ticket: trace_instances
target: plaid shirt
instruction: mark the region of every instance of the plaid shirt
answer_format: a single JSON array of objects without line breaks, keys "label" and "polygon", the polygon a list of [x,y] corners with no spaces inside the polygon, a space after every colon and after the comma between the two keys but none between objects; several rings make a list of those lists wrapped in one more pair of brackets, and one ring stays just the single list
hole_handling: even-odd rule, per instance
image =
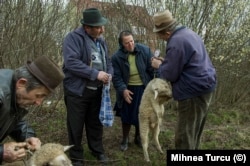
[{"label": "plaid shirt", "polygon": [[111,102],[110,93],[110,89],[111,75],[110,75],[108,84],[104,85],[104,86],[102,90],[102,96],[101,107],[99,115],[99,118],[101,122],[104,125],[102,126],[108,127],[112,126],[114,119],[112,107]]}]

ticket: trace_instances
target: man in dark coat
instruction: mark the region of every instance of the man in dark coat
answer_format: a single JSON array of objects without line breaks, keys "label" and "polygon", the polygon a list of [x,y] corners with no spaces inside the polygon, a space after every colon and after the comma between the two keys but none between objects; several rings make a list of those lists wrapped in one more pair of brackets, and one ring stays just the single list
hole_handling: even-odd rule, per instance
[{"label": "man in dark coat", "polygon": [[35,150],[40,148],[41,143],[39,139],[34,136],[36,136],[34,130],[28,126],[23,118],[28,112],[26,108],[32,105],[41,105],[43,101],[61,82],[64,76],[59,67],[51,60],[45,56],[41,56],[33,62],[28,61],[27,64],[15,70],[7,69],[0,69],[0,139],[1,143],[8,135],[17,142],[7,142],[0,145],[0,164],[3,162],[11,162],[22,159],[26,154],[26,149]]},{"label": "man in dark coat", "polygon": [[99,119],[99,116],[101,104],[103,84],[107,84],[109,80],[109,76],[113,74],[113,68],[108,53],[108,49],[106,43],[101,35],[104,31],[104,26],[107,22],[107,19],[103,17],[98,9],[94,8],[90,8],[83,11],[83,19],[81,20],[82,26],[71,32],[66,36],[63,45],[63,55],[64,61],[63,70],[65,74],[64,85],[65,104],[67,109],[67,126],[68,130],[69,144],[74,146],[69,150],[69,154],[72,161],[73,165],[83,165],[83,153],[82,138],[84,126],[85,126],[88,146],[94,156],[102,162],[106,162],[107,158],[105,155],[102,141],[103,133],[103,127]]}]

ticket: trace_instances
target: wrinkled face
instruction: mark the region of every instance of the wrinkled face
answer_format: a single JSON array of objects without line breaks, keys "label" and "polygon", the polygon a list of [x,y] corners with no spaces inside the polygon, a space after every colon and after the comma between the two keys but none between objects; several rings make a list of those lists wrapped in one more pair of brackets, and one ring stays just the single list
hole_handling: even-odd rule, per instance
[{"label": "wrinkled face", "polygon": [[17,105],[22,108],[26,108],[30,106],[35,105],[37,106],[42,104],[43,100],[50,94],[50,91],[44,86],[42,86],[38,88],[32,90],[28,92],[26,88],[27,80],[22,78],[18,80],[16,84],[16,97]]},{"label": "wrinkled face", "polygon": [[126,51],[127,50],[129,52],[133,52],[135,47],[134,42],[133,36],[131,35],[127,35],[129,36],[123,36],[122,40],[122,44]]},{"label": "wrinkled face", "polygon": [[101,36],[102,32],[103,34],[105,30],[104,27],[105,26],[94,26],[96,27],[85,26],[85,29],[88,34],[94,39],[96,39]]}]

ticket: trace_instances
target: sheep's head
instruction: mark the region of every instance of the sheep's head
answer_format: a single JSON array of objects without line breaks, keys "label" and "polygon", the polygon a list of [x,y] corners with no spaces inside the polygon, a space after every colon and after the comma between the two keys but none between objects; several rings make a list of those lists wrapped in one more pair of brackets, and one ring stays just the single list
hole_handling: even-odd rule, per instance
[{"label": "sheep's head", "polygon": [[46,143],[48,144],[44,144],[39,150],[37,150],[31,158],[30,160],[30,164],[28,165],[37,166],[72,166],[71,162],[67,156],[64,152],[73,146],[64,146],[60,144],[50,143]]},{"label": "sheep's head", "polygon": [[154,92],[154,99],[158,99],[157,98],[167,101],[171,98],[172,98],[172,91],[170,83],[165,81],[165,80],[158,78],[156,78],[152,80],[152,89]]},{"label": "sheep's head", "polygon": [[62,154],[58,156],[57,157],[50,161],[45,164],[47,166],[72,166],[71,162],[65,154]]}]

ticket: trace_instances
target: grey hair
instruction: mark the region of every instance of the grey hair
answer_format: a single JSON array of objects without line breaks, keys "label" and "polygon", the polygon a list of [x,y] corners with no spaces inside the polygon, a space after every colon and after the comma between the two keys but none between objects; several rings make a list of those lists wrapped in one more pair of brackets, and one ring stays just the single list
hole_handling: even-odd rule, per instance
[{"label": "grey hair", "polygon": [[179,24],[176,20],[171,26],[169,26],[168,30],[172,32],[174,31]]},{"label": "grey hair", "polygon": [[41,82],[29,72],[26,66],[22,66],[20,67],[15,70],[14,79],[15,82],[22,78],[24,78],[28,81],[27,82],[26,88],[28,92],[34,89],[45,85],[41,84],[43,83]]},{"label": "grey hair", "polygon": [[173,32],[179,25],[182,25],[176,21],[174,23],[167,28],[163,30],[158,32],[159,33]]}]

